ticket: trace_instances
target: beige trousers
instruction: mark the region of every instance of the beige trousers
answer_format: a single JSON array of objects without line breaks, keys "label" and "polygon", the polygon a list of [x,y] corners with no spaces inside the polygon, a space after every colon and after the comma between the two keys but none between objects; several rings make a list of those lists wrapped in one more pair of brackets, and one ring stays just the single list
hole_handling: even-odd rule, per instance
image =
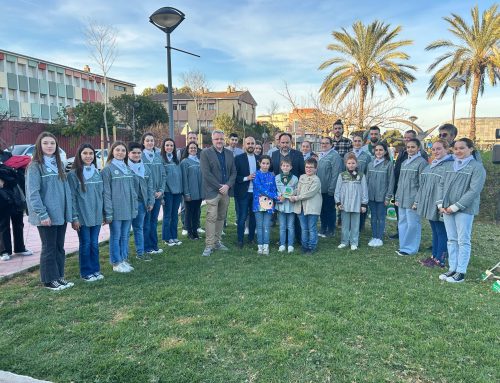
[{"label": "beige trousers", "polygon": [[206,247],[213,248],[217,243],[221,241],[221,235],[223,228],[224,222],[229,204],[230,200],[229,195],[218,194],[215,198],[210,200],[206,200],[207,209],[206,218],[205,229],[206,233]]}]

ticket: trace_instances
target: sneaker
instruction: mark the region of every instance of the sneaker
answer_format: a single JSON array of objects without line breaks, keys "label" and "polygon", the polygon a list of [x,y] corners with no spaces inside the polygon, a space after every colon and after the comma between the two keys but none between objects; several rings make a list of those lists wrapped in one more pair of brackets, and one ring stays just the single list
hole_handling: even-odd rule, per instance
[{"label": "sneaker", "polygon": [[399,233],[396,233],[396,234],[389,236],[389,238],[394,240],[399,239]]},{"label": "sneaker", "polygon": [[358,248],[358,246],[356,245],[351,245],[350,249],[353,251],[357,250]]},{"label": "sneaker", "polygon": [[166,241],[164,241],[165,244],[171,247],[176,245],[175,241],[172,239],[168,240],[168,242]]},{"label": "sneaker", "polygon": [[127,268],[131,271],[135,270],[134,269],[133,265],[132,267],[130,263],[127,262],[129,261],[123,261],[122,264],[124,264],[126,268]]},{"label": "sneaker", "polygon": [[432,262],[433,265],[434,263],[433,258],[431,257],[429,257],[419,261],[419,263],[423,265],[423,266],[427,266]]},{"label": "sneaker", "polygon": [[92,274],[93,275],[83,276],[82,279],[86,282],[93,282],[97,281],[97,280],[96,276]]},{"label": "sneaker", "polygon": [[180,245],[183,243],[177,239],[172,240],[174,241],[175,245],[179,246]]},{"label": "sneaker", "polygon": [[465,281],[465,274],[463,273],[456,272],[454,275],[447,277],[445,281],[447,282],[454,283],[460,283]]},{"label": "sneaker", "polygon": [[198,227],[197,232],[203,234],[201,233],[205,233],[205,230],[201,228],[199,228]]},{"label": "sneaker", "polygon": [[33,252],[31,250],[25,249],[25,251],[16,253],[14,254],[24,256],[29,256],[33,255]]},{"label": "sneaker", "polygon": [[44,283],[44,287],[50,290],[55,291],[59,291],[65,289],[65,286],[61,284],[60,284],[57,280],[46,283]]},{"label": "sneaker", "polygon": [[379,247],[383,246],[384,243],[383,242],[381,239],[376,239],[376,244],[375,242],[374,247]]},{"label": "sneaker", "polygon": [[290,253],[293,253],[294,251],[294,247],[292,246],[288,246],[287,250],[289,254]]},{"label": "sneaker", "polygon": [[120,264],[115,265],[112,267],[113,271],[120,273],[127,273],[131,271],[130,269],[126,267],[123,263],[118,263]]},{"label": "sneaker", "polygon": [[249,233],[249,229],[247,228],[245,228],[244,233],[244,235],[248,235]]},{"label": "sneaker", "polygon": [[219,241],[215,246],[214,249],[215,250],[227,251],[230,249],[226,247],[223,243]]},{"label": "sneaker", "polygon": [[104,279],[104,275],[99,272],[92,274],[95,276],[96,280],[100,280]]},{"label": "sneaker", "polygon": [[206,247],[203,252],[202,255],[203,256],[210,256],[212,252],[212,249],[210,247]]},{"label": "sneaker", "polygon": [[318,233],[318,237],[325,238],[327,237],[326,234],[320,233]]},{"label": "sneaker", "polygon": [[74,286],[74,283],[72,282],[67,281],[63,278],[61,278],[56,281],[60,283],[60,284],[64,286],[63,288],[70,288]]},{"label": "sneaker", "polygon": [[186,236],[188,233],[188,231],[184,229],[183,229],[181,233],[182,236]]},{"label": "sneaker", "polygon": [[258,245],[258,249],[257,253],[259,254],[263,254],[263,245]]},{"label": "sneaker", "polygon": [[3,261],[7,261],[11,259],[11,255],[10,255],[6,253],[5,253],[1,255],[0,256],[0,260]]},{"label": "sneaker", "polygon": [[152,259],[150,255],[146,253],[144,254],[138,254],[136,255],[136,259],[143,261],[152,261]]},{"label": "sneaker", "polygon": [[347,247],[347,244],[340,243],[342,244],[338,245],[338,249],[343,249]]},{"label": "sneaker", "polygon": [[368,246],[373,247],[375,246],[376,240],[375,238],[370,238],[372,239],[368,242]]},{"label": "sneaker", "polygon": [[280,245],[278,251],[279,252],[284,252],[286,249],[285,245]]},{"label": "sneaker", "polygon": [[401,251],[397,250],[399,251],[396,251],[397,255],[402,256],[410,256],[410,254],[406,252]]},{"label": "sneaker", "polygon": [[154,254],[159,254],[163,253],[163,249],[159,248],[159,249],[152,250],[151,253]]},{"label": "sneaker", "polygon": [[268,245],[263,245],[262,254],[268,256],[269,256],[269,245],[267,244]]},{"label": "sneaker", "polygon": [[454,276],[453,275],[457,272],[455,271],[449,271],[440,275],[439,276],[439,280],[444,281],[446,281],[448,277]]}]

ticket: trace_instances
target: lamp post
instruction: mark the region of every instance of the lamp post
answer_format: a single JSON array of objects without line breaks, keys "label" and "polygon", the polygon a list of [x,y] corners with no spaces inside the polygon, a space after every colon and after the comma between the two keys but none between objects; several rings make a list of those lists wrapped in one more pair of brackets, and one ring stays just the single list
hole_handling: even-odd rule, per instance
[{"label": "lamp post", "polygon": [[459,77],[456,76],[447,81],[447,85],[453,89],[454,89],[453,97],[452,118],[452,123],[454,126],[455,122],[455,112],[456,98],[459,88],[465,84],[465,82],[463,78]]}]

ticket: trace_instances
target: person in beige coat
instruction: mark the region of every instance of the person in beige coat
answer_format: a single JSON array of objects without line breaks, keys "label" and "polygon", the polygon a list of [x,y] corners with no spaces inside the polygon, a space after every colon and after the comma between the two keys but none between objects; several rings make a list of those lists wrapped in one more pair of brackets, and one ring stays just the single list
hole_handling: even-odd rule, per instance
[{"label": "person in beige coat", "polygon": [[321,210],[322,205],[321,182],[319,178],[316,174],[317,168],[317,161],[313,158],[309,158],[305,163],[305,174],[300,176],[296,195],[291,197],[290,201],[295,202],[294,211],[299,218],[301,226],[301,233],[302,249],[304,254],[311,254],[315,252],[317,247],[318,239],[317,223]]}]

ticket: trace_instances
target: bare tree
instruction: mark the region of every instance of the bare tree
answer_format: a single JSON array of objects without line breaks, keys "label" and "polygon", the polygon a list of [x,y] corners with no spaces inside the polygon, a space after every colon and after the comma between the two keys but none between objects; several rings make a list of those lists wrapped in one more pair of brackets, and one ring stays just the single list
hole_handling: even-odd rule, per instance
[{"label": "bare tree", "polygon": [[[197,131],[201,139],[201,125],[199,121],[201,121],[200,116],[200,110],[204,108],[206,103],[206,93],[208,90],[208,84],[204,73],[195,70],[191,70],[187,72],[181,73],[180,77],[183,84],[184,89],[186,89],[189,96],[191,96],[195,104]],[[204,113],[205,118],[207,113]],[[205,124],[206,127],[206,121]]]},{"label": "bare tree", "polygon": [[110,146],[109,132],[107,118],[108,94],[107,77],[112,66],[117,56],[117,49],[116,45],[117,41],[117,30],[113,27],[109,25],[97,23],[95,20],[89,20],[85,29],[86,44],[90,50],[90,54],[102,73],[104,80],[101,86],[105,89],[103,93],[99,85],[97,87],[102,96],[104,105],[104,111],[103,115],[104,119],[106,139],[108,150]]},{"label": "bare tree", "polygon": [[2,133],[6,127],[8,122],[10,119],[10,115],[9,111],[4,110],[0,110],[0,148],[4,148],[7,147],[7,142],[6,140],[2,138]]}]

